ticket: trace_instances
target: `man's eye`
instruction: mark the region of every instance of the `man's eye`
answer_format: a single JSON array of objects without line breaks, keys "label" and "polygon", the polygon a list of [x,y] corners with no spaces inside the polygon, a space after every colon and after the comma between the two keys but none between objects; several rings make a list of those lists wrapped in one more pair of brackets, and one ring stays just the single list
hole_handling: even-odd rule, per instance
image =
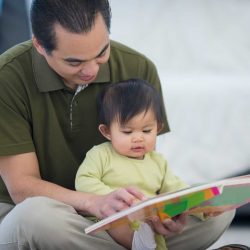
[{"label": "man's eye", "polygon": [[69,65],[75,67],[81,65],[81,62],[68,62]]},{"label": "man's eye", "polygon": [[104,51],[99,55],[98,54],[98,58],[100,58],[104,56],[105,56],[106,52],[106,50]]}]

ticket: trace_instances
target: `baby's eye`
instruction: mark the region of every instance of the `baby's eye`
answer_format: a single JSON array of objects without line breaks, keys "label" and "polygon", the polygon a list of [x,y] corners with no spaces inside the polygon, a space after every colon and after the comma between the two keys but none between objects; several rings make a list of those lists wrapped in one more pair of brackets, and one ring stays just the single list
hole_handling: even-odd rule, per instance
[{"label": "baby's eye", "polygon": [[145,129],[147,130],[143,130],[143,133],[149,133],[153,130],[149,129]]},{"label": "baby's eye", "polygon": [[133,132],[131,131],[121,131],[125,134],[131,134]]}]

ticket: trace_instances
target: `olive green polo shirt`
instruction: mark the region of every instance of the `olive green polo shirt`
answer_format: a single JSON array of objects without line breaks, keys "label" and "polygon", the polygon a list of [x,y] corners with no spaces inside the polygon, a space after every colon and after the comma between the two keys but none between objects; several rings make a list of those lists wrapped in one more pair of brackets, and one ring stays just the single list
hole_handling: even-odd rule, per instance
[{"label": "olive green polo shirt", "polygon": [[[141,78],[153,84],[161,92],[159,77],[154,65],[143,55],[117,42],[111,41],[111,52],[109,61],[101,66],[96,80],[78,93],[65,86],[59,76],[49,67],[44,57],[40,55],[32,45],[30,40],[9,50],[0,56],[0,156],[14,155],[29,152],[35,152],[38,158],[41,176],[45,180],[55,183],[70,189],[74,189],[75,174],[87,151],[94,146],[105,141],[98,130],[98,115],[96,98],[99,92],[108,84],[131,78]],[[0,177],[0,202],[12,202],[5,185]],[[166,117],[163,133],[169,131]]]}]

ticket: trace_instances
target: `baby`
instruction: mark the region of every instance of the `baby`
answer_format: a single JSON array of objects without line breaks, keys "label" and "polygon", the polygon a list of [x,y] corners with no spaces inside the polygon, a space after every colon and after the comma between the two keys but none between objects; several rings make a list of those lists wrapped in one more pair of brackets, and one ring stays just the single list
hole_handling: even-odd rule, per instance
[{"label": "baby", "polygon": [[[175,191],[188,186],[176,176],[172,172],[163,156],[155,151],[157,135],[163,127],[163,104],[157,91],[148,83],[143,80],[136,79],[132,79],[121,82],[112,84],[107,87],[100,97],[100,122],[99,129],[102,134],[109,141],[92,148],[87,154],[77,173],[75,184],[76,190],[104,195],[121,187],[136,186],[143,192],[146,197],[151,197],[161,193]],[[146,223],[141,223],[137,227],[138,223],[131,223],[131,225],[124,225],[108,230],[108,232],[114,240],[128,249],[143,250],[160,249],[167,249],[164,237],[160,235],[155,235],[150,226]]]}]

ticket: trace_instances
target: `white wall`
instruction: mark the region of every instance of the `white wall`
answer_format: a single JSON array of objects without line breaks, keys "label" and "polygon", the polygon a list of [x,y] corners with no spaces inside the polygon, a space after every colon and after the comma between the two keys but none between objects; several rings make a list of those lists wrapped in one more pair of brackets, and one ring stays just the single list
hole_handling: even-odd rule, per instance
[{"label": "white wall", "polygon": [[152,58],[160,70],[172,73],[197,72],[209,71],[213,73],[221,72],[223,73],[248,74],[250,66],[250,48],[249,50],[250,38],[249,26],[250,20],[250,1],[246,0],[143,0],[110,0],[113,14],[111,36],[115,39],[122,41],[146,54]]}]

